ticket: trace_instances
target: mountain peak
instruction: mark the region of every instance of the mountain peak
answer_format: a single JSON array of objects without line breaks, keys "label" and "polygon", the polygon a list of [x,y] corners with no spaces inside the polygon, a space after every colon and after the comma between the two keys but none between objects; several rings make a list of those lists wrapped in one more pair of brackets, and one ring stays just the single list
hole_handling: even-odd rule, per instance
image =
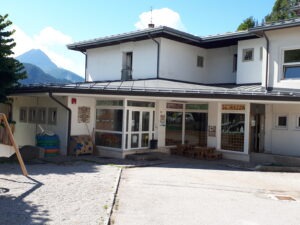
[{"label": "mountain peak", "polygon": [[[26,72],[30,75],[28,80],[23,81],[24,84],[28,83],[33,82],[43,83],[59,83],[67,81],[74,82],[82,82],[85,80],[78,75],[68,70],[59,67],[51,61],[51,60],[42,50],[38,49],[33,49],[15,58],[24,64],[29,64],[25,66]],[[42,72],[38,70],[41,68]],[[50,75],[53,78],[49,78]],[[41,78],[44,77],[44,79]]]},{"label": "mountain peak", "polygon": [[50,70],[56,69],[58,68],[56,64],[51,61],[51,60],[42,50],[38,49],[34,49],[30,50],[17,57],[16,57],[20,62],[24,63],[28,63],[33,64],[39,67],[46,72]]}]

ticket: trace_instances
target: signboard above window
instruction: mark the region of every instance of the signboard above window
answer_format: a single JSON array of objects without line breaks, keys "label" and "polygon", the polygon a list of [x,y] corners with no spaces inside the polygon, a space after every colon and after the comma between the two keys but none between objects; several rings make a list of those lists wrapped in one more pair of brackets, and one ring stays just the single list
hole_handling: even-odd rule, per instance
[{"label": "signboard above window", "polygon": [[237,111],[244,111],[245,109],[245,105],[239,104],[223,104],[222,106],[222,110],[226,110]]}]

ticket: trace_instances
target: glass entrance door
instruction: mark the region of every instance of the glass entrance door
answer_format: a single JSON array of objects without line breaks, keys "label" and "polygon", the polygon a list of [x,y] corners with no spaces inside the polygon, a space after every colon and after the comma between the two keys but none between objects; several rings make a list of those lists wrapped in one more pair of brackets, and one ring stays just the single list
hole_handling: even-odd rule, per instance
[{"label": "glass entrance door", "polygon": [[129,131],[128,140],[127,140],[129,144],[128,147],[132,149],[133,148],[148,148],[149,146],[149,141],[153,131],[152,132],[152,128],[151,124],[153,123],[152,111],[140,111],[130,110],[128,111],[129,115],[129,122],[130,120],[129,127]]}]

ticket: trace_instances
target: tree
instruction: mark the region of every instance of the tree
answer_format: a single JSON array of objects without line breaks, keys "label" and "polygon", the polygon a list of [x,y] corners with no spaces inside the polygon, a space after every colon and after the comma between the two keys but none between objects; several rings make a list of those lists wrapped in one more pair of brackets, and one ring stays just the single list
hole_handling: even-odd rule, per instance
[{"label": "tree", "polygon": [[237,29],[237,31],[249,30],[247,29],[252,28],[256,25],[256,22],[254,18],[253,17],[249,17],[243,21],[239,26]]},{"label": "tree", "polygon": [[5,102],[7,99],[7,95],[10,94],[12,89],[20,85],[18,81],[22,79],[26,78],[26,73],[22,64],[11,56],[15,53],[12,50],[16,44],[11,36],[16,30],[10,30],[6,29],[13,23],[7,19],[9,15],[5,14],[4,16],[0,15],[0,80],[0,102]]},{"label": "tree", "polygon": [[265,17],[265,21],[268,23],[270,22],[274,22],[282,20],[291,19],[296,17],[296,13],[294,12],[292,8],[297,4],[299,0],[276,0],[276,1],[273,7],[272,12]]}]

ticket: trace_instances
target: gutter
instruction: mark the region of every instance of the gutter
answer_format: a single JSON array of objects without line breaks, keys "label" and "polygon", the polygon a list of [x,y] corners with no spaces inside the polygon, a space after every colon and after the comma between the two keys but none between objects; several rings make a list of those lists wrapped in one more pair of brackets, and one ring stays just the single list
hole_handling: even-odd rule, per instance
[{"label": "gutter", "polygon": [[68,135],[67,140],[67,155],[69,155],[70,151],[69,153],[70,142],[71,126],[71,119],[72,113],[71,109],[66,106],[61,102],[53,96],[51,91],[48,92],[50,98],[53,100],[68,111],[68,124],[67,137]]},{"label": "gutter", "polygon": [[151,38],[153,42],[154,41],[157,45],[157,75],[156,73],[157,79],[159,79],[159,75],[160,63],[160,43],[152,37],[150,33],[148,33],[149,38]]},{"label": "gutter", "polygon": [[267,42],[267,47],[266,45],[267,51],[266,66],[265,82],[265,90],[268,91],[269,87],[268,88],[269,84],[268,86],[269,78],[269,56],[270,42],[268,37],[265,32],[266,31],[263,31],[263,35]]}]

